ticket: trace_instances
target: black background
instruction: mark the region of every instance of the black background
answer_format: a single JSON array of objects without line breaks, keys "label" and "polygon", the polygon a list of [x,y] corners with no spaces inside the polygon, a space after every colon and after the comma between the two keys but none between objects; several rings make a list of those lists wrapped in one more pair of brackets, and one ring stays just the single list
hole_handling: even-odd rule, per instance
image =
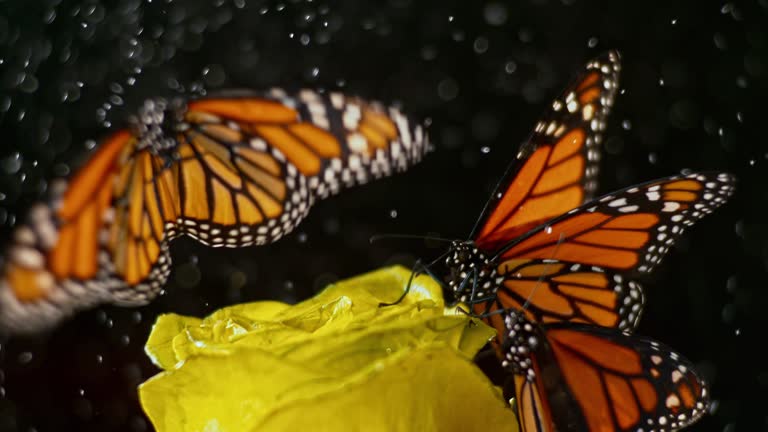
[{"label": "black background", "polygon": [[465,238],[498,177],[549,102],[588,59],[610,48],[620,49],[623,57],[622,91],[609,122],[603,153],[600,193],[689,169],[729,170],[739,177],[736,197],[690,231],[645,284],[649,301],[639,332],[665,342],[695,361],[710,383],[716,408],[690,431],[768,431],[768,365],[764,354],[768,316],[768,188],[766,129],[768,122],[768,1],[588,2],[582,0],[506,2],[397,0],[368,2],[357,0],[300,2],[127,0],[107,2],[41,1],[0,1],[0,223],[5,239],[17,216],[45,189],[45,179],[66,173],[112,125],[119,126],[145,97],[176,94],[183,89],[280,86],[336,89],[389,102],[400,101],[408,112],[432,120],[431,134],[438,150],[405,174],[351,190],[318,204],[296,232],[270,246],[237,250],[208,249],[188,239],[177,240],[172,247],[175,265],[166,294],[147,307],[132,309],[104,307],[80,314],[52,333],[33,338],[3,340],[0,346],[0,431],[151,430],[138,405],[136,385],[157,372],[143,353],[143,343],[157,314],[169,311],[200,316],[227,304],[258,299],[301,300],[335,280],[387,265],[438,256],[444,245],[394,239],[370,245],[370,235],[391,232]]}]

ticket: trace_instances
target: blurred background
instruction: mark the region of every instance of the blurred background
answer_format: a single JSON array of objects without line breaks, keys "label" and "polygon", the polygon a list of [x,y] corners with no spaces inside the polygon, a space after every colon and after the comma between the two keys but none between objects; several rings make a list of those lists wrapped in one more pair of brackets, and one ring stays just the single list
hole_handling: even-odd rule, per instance
[{"label": "blurred background", "polygon": [[370,245],[368,238],[381,233],[427,234],[466,239],[494,183],[549,103],[588,59],[608,49],[620,49],[623,59],[621,87],[604,141],[600,193],[685,170],[729,170],[739,177],[736,196],[724,207],[689,231],[645,284],[649,301],[639,332],[663,341],[693,360],[711,385],[715,411],[689,430],[726,432],[768,430],[768,361],[763,353],[768,325],[768,143],[766,137],[768,90],[768,1],[716,2],[588,2],[580,0],[479,1],[419,0],[360,1],[128,0],[102,2],[65,0],[0,0],[0,234],[4,240],[24,210],[44,193],[49,178],[68,174],[111,128],[119,127],[146,97],[237,87],[256,88],[276,86],[334,89],[403,105],[407,112],[432,121],[430,129],[437,151],[405,174],[353,189],[318,204],[295,232],[273,245],[236,250],[210,249],[184,238],[171,246],[175,265],[165,294],[148,306],[134,309],[103,307],[79,314],[54,331],[34,338],[0,339],[0,431],[151,431],[138,405],[136,386],[157,372],[142,350],[155,316],[166,311],[201,316],[227,304],[262,299],[301,301],[335,280],[396,263],[410,265],[418,257],[429,259],[442,253],[444,245],[415,240],[389,240]]}]

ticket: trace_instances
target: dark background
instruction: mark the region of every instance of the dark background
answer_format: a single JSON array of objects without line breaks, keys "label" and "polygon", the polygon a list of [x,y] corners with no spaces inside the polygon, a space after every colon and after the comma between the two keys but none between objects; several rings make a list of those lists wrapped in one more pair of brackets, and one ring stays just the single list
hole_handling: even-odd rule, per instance
[{"label": "dark background", "polygon": [[347,191],[317,205],[296,232],[270,246],[237,250],[209,249],[183,238],[172,245],[175,266],[166,294],[147,307],[131,309],[104,307],[80,314],[52,333],[33,338],[0,340],[0,431],[151,430],[138,405],[136,386],[157,372],[143,353],[143,343],[156,316],[163,312],[203,315],[229,303],[260,299],[301,300],[335,280],[387,265],[438,256],[444,245],[395,239],[370,245],[370,235],[391,232],[466,238],[497,178],[550,101],[589,58],[614,47],[623,54],[622,92],[610,118],[603,153],[600,193],[687,169],[729,170],[739,177],[736,195],[729,204],[691,229],[646,284],[649,302],[639,332],[665,342],[695,361],[711,385],[715,410],[690,431],[768,431],[768,364],[764,355],[768,317],[768,146],[766,139],[768,88],[768,1],[720,2],[589,2],[578,0],[491,1],[270,1],[214,0],[210,1],[128,0],[105,2],[42,0],[38,1],[0,1],[0,230],[4,239],[23,210],[45,190],[46,178],[66,174],[113,125],[120,125],[144,98],[206,88],[304,86],[337,89],[389,102],[401,101],[408,112],[432,119],[431,134],[438,150],[406,174]]}]

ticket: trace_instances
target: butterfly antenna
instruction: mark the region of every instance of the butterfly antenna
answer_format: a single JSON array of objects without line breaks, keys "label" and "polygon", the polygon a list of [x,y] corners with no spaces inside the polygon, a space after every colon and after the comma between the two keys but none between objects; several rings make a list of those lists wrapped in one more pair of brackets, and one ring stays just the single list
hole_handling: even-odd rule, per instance
[{"label": "butterfly antenna", "polygon": [[403,234],[378,234],[370,237],[369,242],[373,243],[383,239],[417,239],[433,241],[447,242],[451,242],[455,241],[455,240],[438,237],[430,236],[413,235]]},{"label": "butterfly antenna", "polygon": [[385,302],[380,302],[379,307],[391,306],[399,304],[407,295],[409,293],[411,285],[415,277],[420,273],[420,269],[418,268],[422,266],[420,258],[418,259],[414,265],[412,271],[405,289],[398,299],[393,302],[389,303]]},{"label": "butterfly antenna", "polygon": [[448,250],[441,254],[435,259],[428,264],[424,265],[419,258],[413,266],[412,272],[407,285],[403,293],[396,301],[389,303],[382,302],[378,305],[381,307],[386,306],[390,306],[398,304],[406,297],[410,290],[412,282],[418,274],[424,273],[428,275],[439,284],[440,284],[444,291],[447,289],[443,281],[434,274],[430,269],[447,255],[451,252]]}]

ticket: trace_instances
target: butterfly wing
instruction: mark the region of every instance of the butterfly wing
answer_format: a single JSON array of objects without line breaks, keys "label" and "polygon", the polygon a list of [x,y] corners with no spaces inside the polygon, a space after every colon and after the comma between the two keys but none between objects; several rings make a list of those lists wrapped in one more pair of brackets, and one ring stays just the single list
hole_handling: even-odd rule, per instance
[{"label": "butterfly wing", "polygon": [[138,149],[136,136],[122,129],[107,138],[89,161],[68,181],[58,180],[52,184],[50,204],[39,203],[32,207],[26,223],[14,229],[12,242],[7,249],[0,282],[0,321],[4,329],[18,331],[33,330],[48,326],[75,309],[106,301],[139,303],[151,297],[167,279],[170,262],[164,231],[167,222],[173,219],[174,200],[163,178],[159,176],[159,159],[148,151]]},{"label": "butterfly wing", "polygon": [[491,262],[495,262],[494,284],[474,289],[473,294],[463,293],[462,300],[473,305],[474,312],[485,317],[502,334],[503,321],[497,314],[507,309],[522,311],[528,319],[538,323],[569,322],[592,324],[632,332],[637,325],[644,302],[642,287],[633,278],[639,274],[650,272],[661,260],[668,249],[686,228],[724,203],[733,192],[734,178],[727,174],[708,173],[671,177],[632,187],[598,199],[549,222],[503,248]]},{"label": "butterfly wing", "polygon": [[681,236],[685,229],[727,201],[734,189],[734,177],[725,173],[699,173],[656,180],[611,194],[586,204],[531,231],[521,238],[512,242],[500,250],[494,259],[502,265],[508,259],[552,259],[611,269],[628,275],[649,272],[659,263],[670,246]]},{"label": "butterfly wing", "polygon": [[577,207],[592,197],[595,191],[598,171],[599,150],[606,121],[618,88],[618,77],[620,68],[618,52],[611,51],[587,64],[585,69],[552,105],[551,109],[536,126],[528,141],[524,144],[493,193],[470,237],[483,250],[493,250],[537,225]]},{"label": "butterfly wing", "polygon": [[505,365],[516,375],[519,418],[525,432],[546,430],[602,432],[648,430],[676,430],[689,425],[699,419],[706,411],[709,399],[707,386],[695,372],[690,362],[664,345],[652,340],[628,335],[618,331],[594,326],[564,323],[540,326],[528,323],[518,318],[507,319],[509,337],[505,346]]},{"label": "butterfly wing", "polygon": [[523,432],[553,432],[555,431],[548,403],[543,398],[537,387],[537,381],[535,378],[529,379],[522,375],[514,375],[515,396],[513,405],[516,411],[520,428]]},{"label": "butterfly wing", "polygon": [[539,323],[567,322],[584,323],[630,331],[634,330],[642,313],[644,298],[642,287],[635,281],[625,279],[620,273],[593,266],[556,260],[526,259],[508,259],[496,268],[500,283],[494,293],[479,292],[477,298],[490,298],[490,300],[475,302],[473,309],[476,314],[489,317],[488,321],[495,327],[500,334],[504,334],[503,321],[499,313],[510,308],[520,311],[530,320]]},{"label": "butterfly wing", "polygon": [[210,97],[190,102],[169,120],[164,100],[149,101],[138,117],[134,131],[119,131],[104,141],[92,158],[68,180],[53,188],[51,201],[35,205],[28,222],[15,229],[0,276],[0,325],[9,330],[25,331],[48,326],[72,311],[103,302],[141,305],[154,297],[165,282],[171,267],[167,241],[185,233],[209,245],[234,247],[273,242],[295,228],[315,201],[349,186],[401,171],[420,160],[431,148],[421,125],[409,121],[399,110],[333,93],[324,96],[307,90],[291,96],[277,89],[265,95],[243,94]]},{"label": "butterfly wing", "polygon": [[191,102],[184,118],[185,129],[180,133],[179,161],[173,168],[180,190],[181,210],[177,221],[178,229],[209,245],[234,247],[272,242],[293,229],[305,216],[314,202],[347,187],[404,170],[421,159],[431,148],[421,125],[410,121],[397,109],[336,93],[322,94],[307,90],[291,95],[275,88],[263,98],[255,98],[251,95],[216,96]]}]

